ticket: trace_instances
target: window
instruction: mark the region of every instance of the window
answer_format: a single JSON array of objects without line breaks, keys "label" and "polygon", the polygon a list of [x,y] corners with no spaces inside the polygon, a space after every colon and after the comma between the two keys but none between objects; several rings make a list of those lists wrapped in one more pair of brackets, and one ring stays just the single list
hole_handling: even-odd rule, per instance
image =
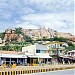
[{"label": "window", "polygon": [[40,53],[40,50],[36,50],[36,53]]},{"label": "window", "polygon": [[43,50],[40,50],[40,53],[44,53]]},{"label": "window", "polygon": [[29,52],[27,51],[26,51],[27,53]]},{"label": "window", "polygon": [[55,49],[57,47],[56,43],[55,45]]},{"label": "window", "polygon": [[36,50],[36,53],[48,53],[48,51],[46,50]]},{"label": "window", "polygon": [[60,50],[60,53],[62,53],[62,50]]},{"label": "window", "polygon": [[62,46],[62,44],[59,45]]},{"label": "window", "polygon": [[70,55],[70,53],[67,54]]},{"label": "window", "polygon": [[74,52],[72,52],[71,55],[74,55]]},{"label": "window", "polygon": [[48,47],[51,48],[51,46]]}]

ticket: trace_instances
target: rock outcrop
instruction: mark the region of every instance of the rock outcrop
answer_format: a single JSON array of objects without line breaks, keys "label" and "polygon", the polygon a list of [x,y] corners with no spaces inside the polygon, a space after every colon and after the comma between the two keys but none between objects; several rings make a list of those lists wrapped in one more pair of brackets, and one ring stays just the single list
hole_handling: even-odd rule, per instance
[{"label": "rock outcrop", "polygon": [[12,39],[16,39],[19,43],[20,42],[24,41],[23,36],[22,37],[20,33],[20,35],[16,34],[16,31],[12,29],[8,29],[6,30],[5,31],[5,35],[4,39],[7,40],[7,39],[11,41]]},{"label": "rock outcrop", "polygon": [[34,40],[39,39],[44,37],[47,38],[57,37],[61,37],[74,40],[75,36],[74,36],[70,33],[58,32],[54,30],[49,28],[47,30],[44,26],[43,28],[37,29],[23,29],[23,32],[28,36],[29,36]]}]

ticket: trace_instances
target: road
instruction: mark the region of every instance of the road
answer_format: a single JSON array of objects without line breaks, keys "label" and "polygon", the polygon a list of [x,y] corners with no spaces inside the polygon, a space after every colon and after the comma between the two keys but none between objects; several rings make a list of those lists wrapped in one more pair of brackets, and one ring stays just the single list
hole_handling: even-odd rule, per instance
[{"label": "road", "polygon": [[29,74],[30,75],[75,75],[75,69],[72,69],[68,70],[56,71],[49,72],[41,73]]}]

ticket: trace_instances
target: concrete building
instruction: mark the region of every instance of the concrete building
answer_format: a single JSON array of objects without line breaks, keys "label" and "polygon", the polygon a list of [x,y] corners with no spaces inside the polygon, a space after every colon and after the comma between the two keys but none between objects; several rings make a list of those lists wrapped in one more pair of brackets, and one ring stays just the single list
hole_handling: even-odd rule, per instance
[{"label": "concrete building", "polygon": [[[53,41],[51,42],[45,42],[44,45],[46,45],[49,49],[49,55],[53,57],[52,60],[53,65],[54,64],[63,63],[63,57],[65,54],[65,47],[62,46],[65,45],[63,42]],[[66,44],[66,46],[67,46],[67,45]]]},{"label": "concrete building", "polygon": [[46,45],[49,49],[49,54],[52,55],[57,55],[61,56],[64,55],[65,51],[65,48],[63,47],[64,43],[56,41],[52,41],[54,42],[48,42],[43,44]]},{"label": "concrete building", "polygon": [[67,54],[68,57],[72,57],[74,61],[75,59],[75,50],[71,50],[73,51],[68,51]]},{"label": "concrete building", "polygon": [[30,65],[35,64],[40,63],[38,64],[42,63],[46,63],[50,62],[50,59],[53,58],[49,56],[48,50],[47,46],[38,44],[35,44],[30,46],[24,47],[22,48],[22,52],[26,53],[24,54],[27,55],[28,59],[27,58],[27,63],[32,64]]},{"label": "concrete building", "polygon": [[18,53],[14,51],[0,51],[0,65],[2,65],[4,63],[12,65],[10,64],[14,63],[24,65],[26,62],[27,64],[27,56],[22,54],[20,53],[22,52]]}]

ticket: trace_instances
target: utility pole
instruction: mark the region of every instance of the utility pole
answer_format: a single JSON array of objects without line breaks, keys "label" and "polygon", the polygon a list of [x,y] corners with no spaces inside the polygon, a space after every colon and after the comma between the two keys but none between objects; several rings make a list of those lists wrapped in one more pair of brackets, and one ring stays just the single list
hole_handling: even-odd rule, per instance
[{"label": "utility pole", "polygon": [[58,47],[57,50],[57,63],[58,61],[58,55],[59,57],[58,51]]},{"label": "utility pole", "polygon": [[57,50],[57,57],[59,55],[58,52],[58,47]]}]

